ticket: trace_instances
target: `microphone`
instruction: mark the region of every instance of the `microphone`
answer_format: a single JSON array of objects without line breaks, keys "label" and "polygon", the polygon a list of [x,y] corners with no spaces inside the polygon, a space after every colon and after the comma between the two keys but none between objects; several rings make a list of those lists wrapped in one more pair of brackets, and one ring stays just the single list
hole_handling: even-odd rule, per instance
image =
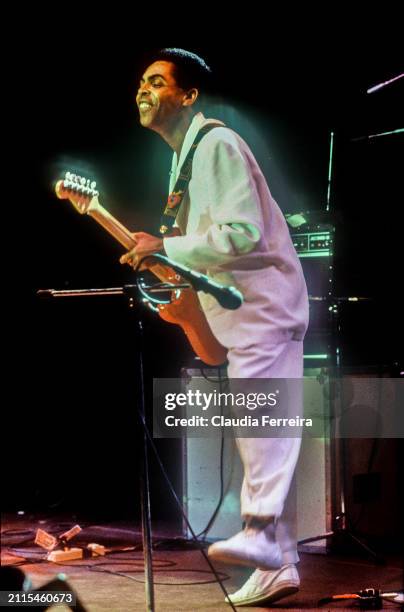
[{"label": "microphone", "polygon": [[189,281],[193,288],[197,291],[202,291],[212,295],[223,308],[234,310],[240,307],[243,302],[243,296],[235,287],[222,285],[214,281],[207,276],[175,262],[163,255],[156,253],[151,256],[156,258],[177,272],[183,277]]}]

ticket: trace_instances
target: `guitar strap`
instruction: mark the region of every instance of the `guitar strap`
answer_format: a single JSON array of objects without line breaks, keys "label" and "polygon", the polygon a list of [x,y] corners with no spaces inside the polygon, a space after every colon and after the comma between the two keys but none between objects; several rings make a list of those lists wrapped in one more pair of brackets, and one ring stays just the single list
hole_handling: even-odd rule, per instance
[{"label": "guitar strap", "polygon": [[192,176],[192,166],[194,154],[199,143],[204,136],[213,129],[217,127],[223,127],[223,123],[209,123],[199,130],[187,155],[182,165],[181,170],[174,187],[168,198],[163,214],[161,217],[159,232],[164,235],[170,232],[173,228],[174,223],[182,203],[185,194]]}]

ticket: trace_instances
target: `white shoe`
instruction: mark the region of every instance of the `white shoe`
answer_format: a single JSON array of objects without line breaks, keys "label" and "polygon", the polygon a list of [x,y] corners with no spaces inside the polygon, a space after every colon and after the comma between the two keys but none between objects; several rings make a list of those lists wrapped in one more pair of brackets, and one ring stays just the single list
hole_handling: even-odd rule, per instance
[{"label": "white shoe", "polygon": [[268,528],[259,530],[249,528],[224,541],[217,542],[211,545],[208,550],[208,554],[211,559],[239,565],[243,565],[265,569],[276,569],[282,567],[282,554],[279,545],[275,539],[273,530]]},{"label": "white shoe", "polygon": [[225,598],[225,602],[229,603],[229,599],[235,605],[243,606],[272,603],[282,598],[297,592],[299,589],[300,581],[296,566],[290,563],[289,565],[284,565],[281,569],[273,571],[263,571],[258,569],[254,572],[243,586],[236,592]]}]

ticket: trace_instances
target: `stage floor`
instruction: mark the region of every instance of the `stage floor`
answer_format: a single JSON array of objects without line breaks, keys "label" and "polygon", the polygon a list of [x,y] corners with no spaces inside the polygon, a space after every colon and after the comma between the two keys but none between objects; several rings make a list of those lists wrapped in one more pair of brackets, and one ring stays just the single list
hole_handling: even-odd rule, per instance
[{"label": "stage floor", "polygon": [[[51,580],[59,573],[63,572],[89,612],[127,612],[145,610],[145,591],[143,577],[143,554],[141,548],[140,525],[124,523],[82,523],[83,531],[71,542],[72,546],[79,544],[84,545],[94,542],[103,545],[112,551],[103,557],[76,560],[58,564],[46,561],[46,551],[33,544],[38,527],[57,536],[72,526],[78,521],[71,517],[46,518],[42,516],[26,516],[7,515],[2,518],[2,538],[1,557],[2,565],[17,565],[31,580],[35,588]],[[175,538],[176,534],[168,527],[160,524],[153,527],[153,538],[155,549],[153,555],[156,610],[161,611],[186,612],[231,610],[223,600],[223,595],[200,552],[182,541]],[[369,587],[388,589],[402,588],[402,565],[398,556],[388,556],[385,566],[377,566],[364,556],[323,555],[302,553],[298,569],[301,577],[301,587],[298,593],[282,600],[272,607],[291,610],[305,610],[318,609],[317,603],[320,598],[333,594],[350,592]],[[223,577],[226,590],[234,592],[252,572],[247,568],[235,567],[217,563],[216,567]],[[321,607],[322,610],[355,608],[341,603]],[[383,609],[400,609],[395,603],[386,602]],[[248,609],[262,610],[267,608],[255,607]],[[57,610],[68,609],[61,606]]]}]

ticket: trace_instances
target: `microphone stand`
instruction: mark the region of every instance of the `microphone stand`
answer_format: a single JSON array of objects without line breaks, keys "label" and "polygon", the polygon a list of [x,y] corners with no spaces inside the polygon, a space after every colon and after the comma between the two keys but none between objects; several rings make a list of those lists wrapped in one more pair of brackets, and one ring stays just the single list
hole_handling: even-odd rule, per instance
[{"label": "microphone stand", "polygon": [[[147,612],[155,612],[152,555],[152,529],[151,522],[150,489],[148,453],[148,438],[146,430],[144,379],[143,344],[143,327],[141,317],[137,316],[137,326],[139,353],[139,381],[140,395],[138,407],[138,413],[143,430],[143,446],[140,465],[139,478],[141,509],[142,540],[143,544],[146,608]],[[128,297],[129,306],[132,310],[139,293],[139,284],[129,284],[121,287],[95,288],[66,290],[45,289],[36,291],[39,297],[65,298],[72,297],[95,297],[117,295],[124,295]],[[152,286],[142,285],[142,289],[151,293],[166,292],[174,287],[167,283],[158,283]],[[189,283],[182,283],[174,286],[176,290],[190,287]]]},{"label": "microphone stand", "polygon": [[[344,469],[347,451],[345,438],[336,436],[331,441],[331,465],[333,465],[332,482],[333,481],[331,530],[317,535],[299,540],[298,545],[304,545],[323,540],[332,540],[334,544],[340,544],[346,542],[354,543],[360,549],[367,553],[376,564],[385,565],[385,559],[372,549],[351,530],[346,512],[346,475]],[[331,333],[331,356],[330,363],[332,375],[340,382],[342,375],[340,339],[341,324],[339,304],[346,302],[363,302],[370,301],[369,297],[341,297],[319,298],[329,302],[332,328]],[[332,408],[331,417],[337,421],[336,406],[339,393],[337,386],[330,396],[330,404]],[[330,436],[337,432],[330,428]]]},{"label": "microphone stand", "polygon": [[[144,382],[143,343],[143,329],[141,317],[137,316],[137,320],[139,355],[139,377],[140,399],[137,412],[143,431],[143,445],[139,479],[141,506],[141,518],[144,566],[146,611],[155,612],[154,585],[152,559],[152,536],[148,450],[149,443],[152,448],[163,474],[187,525],[201,553],[215,577],[226,598],[228,594],[218,573],[203,548],[190,524],[165,470],[146,424]],[[70,297],[95,297],[115,295],[127,295],[129,306],[134,312],[135,301],[148,302],[144,295],[151,293],[165,293],[182,289],[187,289],[193,286],[189,283],[183,282],[173,285],[169,283],[162,282],[151,285],[146,285],[141,277],[137,276],[137,283],[125,285],[121,287],[96,288],[65,290],[46,289],[36,291],[39,297],[65,298]],[[232,610],[236,610],[231,600],[228,604]],[[134,273],[139,274],[138,270]]]},{"label": "microphone stand", "polygon": [[[346,478],[344,474],[344,467],[346,459],[346,443],[344,439],[335,439],[333,445],[331,463],[334,462],[332,513],[332,521],[331,530],[299,541],[298,545],[306,545],[321,540],[335,539],[335,535],[342,539],[350,540],[371,557],[375,563],[381,565],[385,564],[385,560],[378,553],[374,551],[350,530],[345,509],[345,498]],[[339,344],[341,324],[339,310],[339,303],[346,301],[364,301],[369,298],[347,297],[335,297],[330,292],[328,297],[312,298],[322,300],[329,303],[329,308],[331,315],[331,339],[333,360],[330,364],[337,378],[341,379],[341,357]],[[330,131],[330,141],[326,205],[325,210],[328,215],[330,212],[333,158],[334,152],[334,132]],[[350,138],[349,142],[354,142],[399,134],[404,132],[404,127],[393,130]],[[370,94],[383,88],[404,77],[404,72],[389,80],[369,88],[366,93]],[[332,399],[334,412],[336,398]],[[308,223],[302,215],[303,223]]]}]

